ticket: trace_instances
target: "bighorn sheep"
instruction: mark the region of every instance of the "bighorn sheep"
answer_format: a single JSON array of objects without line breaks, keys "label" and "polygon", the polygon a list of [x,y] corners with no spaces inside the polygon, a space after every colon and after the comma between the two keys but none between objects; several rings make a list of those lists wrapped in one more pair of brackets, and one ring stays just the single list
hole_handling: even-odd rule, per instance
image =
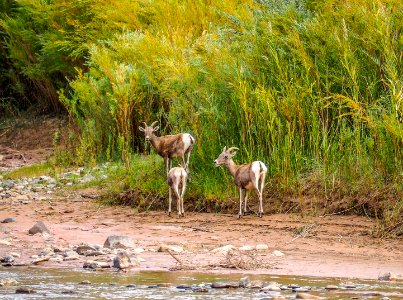
[{"label": "bighorn sheep", "polygon": [[[160,126],[155,126],[158,121],[154,121],[149,127],[144,121],[144,128],[139,126],[139,130],[145,133],[145,139],[150,142],[156,150],[159,155],[163,157],[166,169],[167,175],[172,165],[172,160],[174,157],[178,157],[181,166],[188,172],[188,168],[190,156],[191,151],[195,142],[195,138],[188,133],[182,133],[174,135],[167,135],[158,137],[153,133],[158,130]],[[187,155],[187,159],[186,164],[184,158],[185,154]]]},{"label": "bighorn sheep", "polygon": [[167,181],[169,188],[169,206],[168,215],[170,216],[171,212],[172,194],[172,190],[177,200],[178,217],[184,216],[184,208],[183,197],[185,192],[188,173],[183,167],[175,167],[169,170]]},{"label": "bighorn sheep", "polygon": [[[229,148],[228,151],[225,146],[222,152],[219,156],[214,162],[217,167],[221,165],[225,165],[229,170],[234,179],[235,184],[239,187],[239,199],[240,207],[238,217],[239,219],[247,209],[247,199],[249,190],[255,190],[259,198],[259,209],[258,216],[262,217],[263,212],[262,195],[264,187],[266,172],[267,174],[267,168],[263,162],[259,161],[255,161],[248,164],[238,165],[231,159],[235,155],[238,148],[234,147]],[[243,190],[245,190],[244,207],[244,212],[242,212],[242,200],[243,202],[242,193]]]}]

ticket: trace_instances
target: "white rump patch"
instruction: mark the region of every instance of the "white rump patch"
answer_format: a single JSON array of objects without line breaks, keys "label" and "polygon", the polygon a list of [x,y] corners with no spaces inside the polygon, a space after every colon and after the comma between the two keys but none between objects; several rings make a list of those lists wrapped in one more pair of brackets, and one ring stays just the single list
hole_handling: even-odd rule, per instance
[{"label": "white rump patch", "polygon": [[193,143],[194,139],[191,135],[187,133],[183,133],[182,138],[182,140],[184,144],[184,150],[186,151]]}]

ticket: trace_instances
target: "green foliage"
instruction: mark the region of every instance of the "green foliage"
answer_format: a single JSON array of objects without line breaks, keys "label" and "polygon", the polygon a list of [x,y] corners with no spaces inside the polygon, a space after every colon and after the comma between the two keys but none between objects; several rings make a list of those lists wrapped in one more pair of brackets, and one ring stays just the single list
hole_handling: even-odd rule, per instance
[{"label": "green foliage", "polygon": [[[136,127],[143,121],[161,121],[161,134],[191,132],[198,142],[192,154],[191,168],[195,181],[191,184],[200,198],[224,203],[234,191],[224,187],[232,184],[228,171],[214,168],[212,162],[224,146],[238,146],[241,150],[236,158],[240,163],[260,159],[269,166],[268,186],[277,192],[301,194],[314,185],[328,199],[337,194],[341,198],[387,187],[401,196],[403,135],[402,110],[403,87],[402,83],[403,15],[399,1],[389,0],[374,1],[350,0],[342,2],[334,0],[320,1],[303,0],[287,1],[228,1],[190,0],[117,1],[95,0],[43,2],[20,1],[17,16],[2,18],[1,26],[5,29],[8,58],[29,79],[49,80],[53,88],[60,87],[59,98],[78,128],[75,158],[77,163],[122,159],[130,170],[130,153],[144,150],[143,139]],[[391,211],[373,208],[373,214],[383,214],[392,223],[402,217],[401,199]],[[54,83],[67,76],[70,86]],[[137,166],[143,173],[148,168]],[[150,182],[150,188],[159,186]],[[28,46],[18,48],[18,43]]]},{"label": "green foliage", "polygon": [[41,163],[43,164],[39,164],[28,166],[24,166],[4,174],[4,178],[7,179],[20,179],[23,177],[27,177],[27,178],[50,174],[54,172],[53,166],[49,163]]}]

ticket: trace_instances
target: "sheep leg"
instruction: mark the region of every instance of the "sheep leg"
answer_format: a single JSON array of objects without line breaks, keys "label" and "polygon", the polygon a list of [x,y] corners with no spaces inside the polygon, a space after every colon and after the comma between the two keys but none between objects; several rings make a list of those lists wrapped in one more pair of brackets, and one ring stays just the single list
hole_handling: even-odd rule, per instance
[{"label": "sheep leg", "polygon": [[248,196],[248,192],[246,189],[245,193],[244,202],[244,208],[243,215],[244,213],[244,216],[247,211],[247,204]]},{"label": "sheep leg", "polygon": [[242,188],[239,188],[239,202],[240,200],[239,204],[240,206],[238,207],[240,207],[238,216],[238,220],[241,216],[242,214]]},{"label": "sheep leg", "polygon": [[171,210],[172,196],[172,189],[173,188],[169,187],[169,203],[168,216],[172,215],[171,214]]}]

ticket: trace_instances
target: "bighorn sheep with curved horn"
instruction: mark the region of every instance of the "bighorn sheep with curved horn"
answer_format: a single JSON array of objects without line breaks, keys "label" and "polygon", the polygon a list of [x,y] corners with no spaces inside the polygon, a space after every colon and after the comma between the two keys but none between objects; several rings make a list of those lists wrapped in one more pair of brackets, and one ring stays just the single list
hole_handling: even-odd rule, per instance
[{"label": "bighorn sheep with curved horn", "polygon": [[167,181],[169,188],[169,207],[168,214],[170,217],[171,211],[172,193],[173,191],[176,199],[177,199],[177,203],[178,217],[184,217],[184,204],[183,199],[186,187],[188,173],[183,167],[175,167],[169,170]]},{"label": "bighorn sheep with curved horn", "polygon": [[[144,128],[139,126],[139,130],[145,133],[145,139],[150,142],[156,150],[159,155],[163,157],[166,169],[167,175],[172,165],[172,160],[175,156],[178,158],[182,167],[188,172],[189,172],[188,168],[190,156],[191,151],[195,142],[195,138],[188,133],[182,133],[174,135],[167,135],[158,137],[153,133],[158,130],[160,126],[155,126],[159,121],[155,121],[149,127],[144,121]],[[186,164],[184,158],[187,154],[187,159]]]},{"label": "bighorn sheep with curved horn", "polygon": [[[225,165],[227,167],[234,179],[235,184],[239,187],[239,199],[240,207],[238,217],[239,219],[247,209],[247,199],[249,190],[255,190],[259,198],[259,210],[257,216],[262,217],[263,212],[262,195],[264,187],[266,172],[267,174],[267,168],[263,162],[259,161],[255,161],[248,164],[238,165],[231,159],[236,153],[239,149],[235,147],[232,147],[227,150],[225,145],[222,152],[219,156],[214,162],[217,167],[221,165]],[[242,212],[242,202],[244,199],[244,212]],[[242,196],[242,191],[245,190],[245,196],[243,200]]]}]

